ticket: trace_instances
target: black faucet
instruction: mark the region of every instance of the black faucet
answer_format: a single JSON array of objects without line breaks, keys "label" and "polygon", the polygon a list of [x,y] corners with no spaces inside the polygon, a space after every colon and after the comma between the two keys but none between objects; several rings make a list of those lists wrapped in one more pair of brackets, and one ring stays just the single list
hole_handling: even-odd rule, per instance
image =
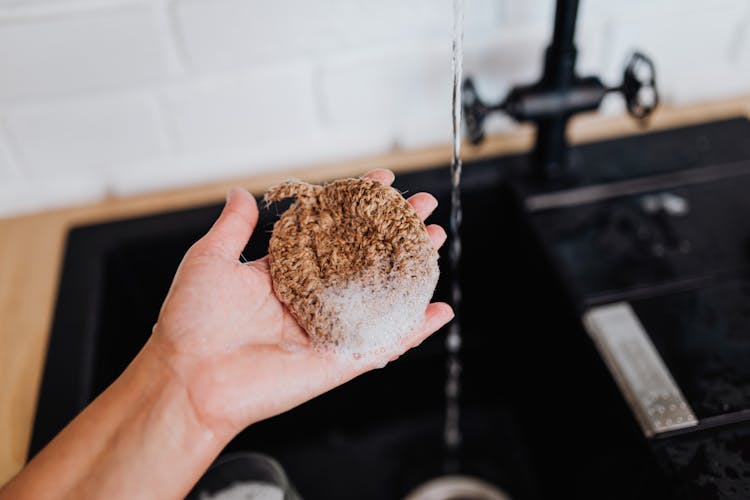
[{"label": "black faucet", "polygon": [[578,77],[575,71],[577,53],[574,40],[578,0],[557,0],[554,28],[552,40],[545,53],[544,68],[540,79],[534,84],[514,87],[500,103],[489,105],[483,102],[478,95],[472,80],[468,77],[463,84],[462,100],[468,137],[473,144],[480,143],[484,136],[483,124],[486,117],[494,111],[502,111],[518,121],[531,121],[536,123],[536,140],[532,155],[533,172],[540,181],[560,180],[570,174],[566,130],[568,121],[575,113],[597,109],[605,95],[611,92],[620,92],[625,97],[629,113],[643,123],[659,103],[655,80],[655,72],[652,60],[638,52],[633,54],[625,70],[621,85],[607,88],[597,76]]}]

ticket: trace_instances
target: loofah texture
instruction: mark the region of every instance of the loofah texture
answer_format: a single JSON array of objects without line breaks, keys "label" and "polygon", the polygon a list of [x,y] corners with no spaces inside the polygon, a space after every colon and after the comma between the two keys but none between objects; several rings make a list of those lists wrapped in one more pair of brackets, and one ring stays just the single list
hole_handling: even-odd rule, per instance
[{"label": "loofah texture", "polygon": [[376,181],[365,179],[341,179],[322,186],[295,181],[286,182],[270,188],[265,197],[266,204],[292,197],[297,199],[275,224],[269,246],[270,268],[275,293],[319,347],[357,354],[374,352],[398,343],[412,330],[420,324],[436,286],[439,275],[438,256],[424,225],[413,208],[399,192]]}]

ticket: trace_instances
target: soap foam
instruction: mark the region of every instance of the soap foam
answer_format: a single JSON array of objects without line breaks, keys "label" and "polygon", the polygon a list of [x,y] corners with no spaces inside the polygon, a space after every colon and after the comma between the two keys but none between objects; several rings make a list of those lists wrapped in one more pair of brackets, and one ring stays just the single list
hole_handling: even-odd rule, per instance
[{"label": "soap foam", "polygon": [[235,482],[229,487],[219,491],[212,495],[204,492],[200,493],[200,500],[284,500],[284,491],[277,486],[269,483],[263,483],[262,482]]},{"label": "soap foam", "polygon": [[328,286],[321,294],[321,301],[325,314],[334,319],[335,328],[334,337],[340,340],[332,350],[338,354],[349,355],[357,359],[371,358],[371,355],[400,353],[402,343],[421,323],[434,291],[434,284],[431,280],[415,279],[394,272],[378,282],[374,284],[372,278],[351,280],[342,286]]}]

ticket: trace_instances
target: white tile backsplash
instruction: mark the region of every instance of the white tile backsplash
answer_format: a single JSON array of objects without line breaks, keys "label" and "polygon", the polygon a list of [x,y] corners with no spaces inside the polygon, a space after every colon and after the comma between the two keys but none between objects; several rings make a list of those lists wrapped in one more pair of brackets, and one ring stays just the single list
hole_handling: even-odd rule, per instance
[{"label": "white tile backsplash", "polygon": [[[127,194],[388,151],[394,147],[413,148],[449,141],[452,0],[272,0],[0,0],[0,216],[26,212],[94,199],[108,192]],[[578,26],[579,74],[598,74],[607,84],[618,85],[630,50],[637,48],[654,57],[664,101],[680,103],[750,93],[750,5],[744,0],[635,0],[631,2],[581,0]],[[543,54],[552,30],[555,0],[465,0],[464,73],[474,77],[484,98],[500,100],[513,84],[531,82],[539,76]],[[511,131],[517,124],[498,114],[486,122],[489,132]],[[605,114],[623,113],[621,99],[614,95],[601,109]]]}]

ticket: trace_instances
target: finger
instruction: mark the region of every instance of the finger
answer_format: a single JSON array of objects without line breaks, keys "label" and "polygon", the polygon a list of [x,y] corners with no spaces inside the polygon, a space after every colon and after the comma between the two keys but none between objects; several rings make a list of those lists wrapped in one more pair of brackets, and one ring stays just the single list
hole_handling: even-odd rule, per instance
[{"label": "finger", "polygon": [[440,226],[436,224],[431,224],[426,227],[429,236],[435,248],[438,249],[444,244],[447,238],[447,235],[444,229]]},{"label": "finger", "polygon": [[261,272],[266,273],[270,273],[270,262],[269,257],[267,254],[262,257],[258,259],[251,261],[246,262],[245,266],[253,268]]},{"label": "finger", "polygon": [[387,169],[378,168],[370,171],[362,176],[362,178],[365,178],[378,181],[384,185],[389,186],[394,182],[395,176],[393,172]]},{"label": "finger", "polygon": [[417,213],[421,220],[424,220],[434,211],[438,204],[437,199],[429,193],[421,192],[413,195],[407,199]]},{"label": "finger", "polygon": [[257,223],[258,217],[258,208],[254,197],[243,188],[235,187],[230,190],[227,196],[227,201],[219,217],[209,231],[201,240],[199,244],[204,252],[211,252],[227,258],[238,259],[242,251],[245,247]]},{"label": "finger", "polygon": [[438,302],[428,305],[423,321],[420,326],[411,333],[404,341],[385,352],[371,355],[366,355],[354,362],[350,356],[342,356],[338,354],[321,354],[311,350],[307,352],[307,361],[311,364],[318,365],[318,369],[309,371],[312,373],[324,374],[326,380],[323,385],[328,390],[371,370],[384,367],[388,362],[396,359],[411,348],[415,347],[451,320],[454,315],[452,308],[447,303]]},{"label": "finger", "polygon": [[418,346],[427,338],[448,323],[454,316],[453,309],[447,303],[439,302],[435,302],[428,305],[422,325],[401,345],[400,351],[390,356],[389,362],[393,362],[406,352]]},{"label": "finger", "polygon": [[422,325],[414,333],[409,339],[405,347],[404,352],[419,345],[428,337],[448,323],[454,316],[454,312],[452,308],[449,304],[442,302],[435,302],[428,305]]}]

